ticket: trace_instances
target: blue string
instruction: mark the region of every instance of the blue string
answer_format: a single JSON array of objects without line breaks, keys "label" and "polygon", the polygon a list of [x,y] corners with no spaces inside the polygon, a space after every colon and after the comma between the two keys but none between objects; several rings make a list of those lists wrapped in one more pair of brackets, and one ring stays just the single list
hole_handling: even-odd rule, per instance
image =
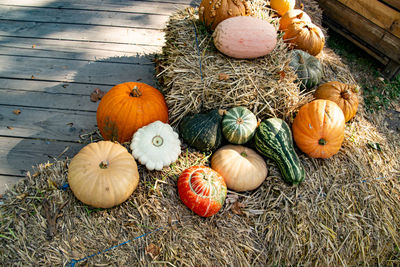
[{"label": "blue string", "polygon": [[58,188],[61,189],[65,191],[68,187],[69,189],[69,184],[68,183],[64,183],[63,185]]},{"label": "blue string", "polygon": [[143,234],[131,240],[126,241],[122,243],[118,244],[106,249],[85,257],[81,259],[75,260],[77,259],[72,259],[66,266],[74,267],[76,263],[89,259],[95,256],[106,252],[123,245],[128,243],[146,236],[162,229],[164,228],[162,227],[160,227],[154,230]]},{"label": "blue string", "polygon": [[197,51],[199,57],[199,61],[200,71],[201,79],[203,82],[202,66],[201,57],[199,45],[198,40],[196,28],[195,23],[192,21],[194,29],[195,35],[195,39],[196,43]]}]

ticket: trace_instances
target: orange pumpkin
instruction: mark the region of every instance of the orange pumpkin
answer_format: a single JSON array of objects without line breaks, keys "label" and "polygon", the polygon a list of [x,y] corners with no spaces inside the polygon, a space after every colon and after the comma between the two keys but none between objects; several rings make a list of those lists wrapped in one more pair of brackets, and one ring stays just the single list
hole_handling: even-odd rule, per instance
[{"label": "orange pumpkin", "polygon": [[351,85],[335,81],[331,81],[323,84],[318,87],[313,96],[317,99],[325,99],[330,100],[336,103],[342,110],[344,114],[346,122],[353,118],[356,114],[359,102],[357,92],[358,94],[359,88],[357,85]]},{"label": "orange pumpkin", "polygon": [[282,16],[287,12],[290,10],[294,9],[295,4],[295,0],[271,0],[270,3],[271,8],[275,10],[280,16]]},{"label": "orange pumpkin", "polygon": [[219,23],[228,18],[238,16],[249,16],[251,13],[250,7],[247,0],[202,0],[199,7],[199,20],[212,30],[214,30]]},{"label": "orange pumpkin", "polygon": [[101,134],[105,140],[117,141],[121,143],[126,142],[131,140],[134,133],[140,128],[153,122],[158,120],[167,123],[168,121],[168,109],[163,95],[155,88],[143,83],[131,82],[119,84],[108,91],[102,99],[97,110],[97,124]]},{"label": "orange pumpkin", "polygon": [[280,18],[279,23],[279,30],[284,31],[289,27],[289,25],[295,22],[303,21],[307,23],[311,23],[311,19],[308,15],[307,13],[302,10],[298,9],[292,9],[287,12]]},{"label": "orange pumpkin", "polygon": [[305,51],[314,56],[318,55],[322,50],[324,46],[325,42],[325,38],[323,33],[321,29],[317,26],[312,23],[307,23],[304,21],[298,21],[289,25],[283,37],[285,42],[291,44],[291,48],[299,49]]},{"label": "orange pumpkin", "polygon": [[292,125],[292,130],[295,143],[304,153],[313,158],[329,158],[338,152],[344,139],[344,131],[345,125],[344,114],[338,105],[332,101],[328,100],[317,99],[301,107]]}]

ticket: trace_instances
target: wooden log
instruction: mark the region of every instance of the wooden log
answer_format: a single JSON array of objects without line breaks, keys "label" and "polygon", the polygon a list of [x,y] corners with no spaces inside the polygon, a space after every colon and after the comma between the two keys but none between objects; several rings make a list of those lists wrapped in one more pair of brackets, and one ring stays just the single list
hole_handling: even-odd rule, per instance
[{"label": "wooden log", "polygon": [[350,0],[339,0],[339,2],[343,4],[380,27],[400,38],[400,12],[399,12],[380,2],[376,0],[356,0],[358,1]]},{"label": "wooden log", "polygon": [[323,10],[325,15],[355,35],[375,49],[394,61],[400,64],[400,39],[392,34],[377,26],[373,23],[356,12],[348,8],[338,1],[330,0],[319,0],[319,3]]},{"label": "wooden log", "polygon": [[380,0],[380,2],[384,3],[396,9],[398,10],[396,11],[400,11],[400,1],[398,0]]}]

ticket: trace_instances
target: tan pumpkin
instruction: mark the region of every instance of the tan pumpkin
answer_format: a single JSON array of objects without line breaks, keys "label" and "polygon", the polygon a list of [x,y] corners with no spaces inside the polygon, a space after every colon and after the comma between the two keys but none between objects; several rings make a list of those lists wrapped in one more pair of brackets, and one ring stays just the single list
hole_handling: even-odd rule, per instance
[{"label": "tan pumpkin", "polygon": [[275,27],[265,20],[259,18],[247,16],[238,16],[236,17],[228,18],[220,23],[216,28],[213,34],[213,40],[216,47],[221,53],[234,58],[255,58],[267,55],[269,53],[275,48],[277,41],[277,33]]},{"label": "tan pumpkin", "polygon": [[109,141],[101,141],[96,143],[92,143],[86,146],[75,155],[71,161],[68,168],[68,182],[71,189],[77,199],[86,204],[94,207],[103,208],[109,208],[126,201],[137,187],[139,180],[139,175],[137,165],[132,155],[120,144]]},{"label": "tan pumpkin", "polygon": [[253,190],[260,186],[265,179],[268,173],[265,161],[258,153],[251,149],[240,145],[226,145],[215,152],[211,159],[211,168],[218,172],[223,177],[228,188],[239,192],[244,191]]},{"label": "tan pumpkin", "polygon": [[323,33],[321,29],[313,23],[307,23],[303,21],[298,21],[289,25],[283,37],[285,42],[291,44],[290,48],[299,49],[305,51],[314,56],[318,55],[322,50],[324,46],[325,42],[325,38]]},{"label": "tan pumpkin", "polygon": [[303,21],[307,23],[311,23],[312,22],[311,19],[307,13],[302,10],[298,9],[292,9],[287,12],[280,18],[279,23],[279,30],[284,31],[289,27],[289,25],[295,22]]},{"label": "tan pumpkin", "polygon": [[344,137],[345,122],[343,113],[339,106],[334,102],[329,100],[318,99],[302,106],[299,111],[294,120],[292,126],[293,137],[296,144],[300,149],[302,151],[312,158],[328,158],[334,155],[340,150]]},{"label": "tan pumpkin", "polygon": [[271,8],[275,10],[280,16],[282,16],[287,12],[290,10],[294,9],[295,3],[297,1],[293,0],[271,0],[270,3]]},{"label": "tan pumpkin", "polygon": [[246,0],[202,0],[199,7],[199,20],[202,22],[208,27],[214,30],[220,22],[228,18],[238,16],[248,16],[251,14],[251,10],[249,4]]},{"label": "tan pumpkin", "polygon": [[356,85],[351,85],[335,81],[331,81],[323,84],[318,87],[313,96],[317,99],[325,99],[330,100],[336,103],[342,110],[344,114],[346,122],[353,118],[357,111],[359,102],[358,97],[359,87]]}]

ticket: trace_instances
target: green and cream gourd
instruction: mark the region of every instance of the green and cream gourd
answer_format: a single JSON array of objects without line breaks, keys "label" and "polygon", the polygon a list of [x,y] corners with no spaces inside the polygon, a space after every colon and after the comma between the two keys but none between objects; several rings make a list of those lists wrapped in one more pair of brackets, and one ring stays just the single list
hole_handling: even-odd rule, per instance
[{"label": "green and cream gourd", "polygon": [[263,155],[275,161],[279,168],[284,181],[290,184],[298,184],[304,180],[305,176],[305,170],[299,158],[294,149],[291,131],[287,123],[279,118],[271,118],[261,122],[256,131],[254,139],[256,149]]},{"label": "green and cream gourd", "polygon": [[180,134],[186,144],[197,149],[201,151],[212,151],[216,149],[221,145],[222,133],[221,128],[221,124],[223,112],[220,110],[212,110],[207,113],[203,113],[185,116],[180,124],[179,128]]},{"label": "green and cream gourd", "polygon": [[257,127],[257,119],[255,115],[248,109],[244,107],[235,107],[228,110],[225,114],[222,120],[222,132],[224,136],[230,143],[237,144],[243,144],[249,141],[253,136]]}]

